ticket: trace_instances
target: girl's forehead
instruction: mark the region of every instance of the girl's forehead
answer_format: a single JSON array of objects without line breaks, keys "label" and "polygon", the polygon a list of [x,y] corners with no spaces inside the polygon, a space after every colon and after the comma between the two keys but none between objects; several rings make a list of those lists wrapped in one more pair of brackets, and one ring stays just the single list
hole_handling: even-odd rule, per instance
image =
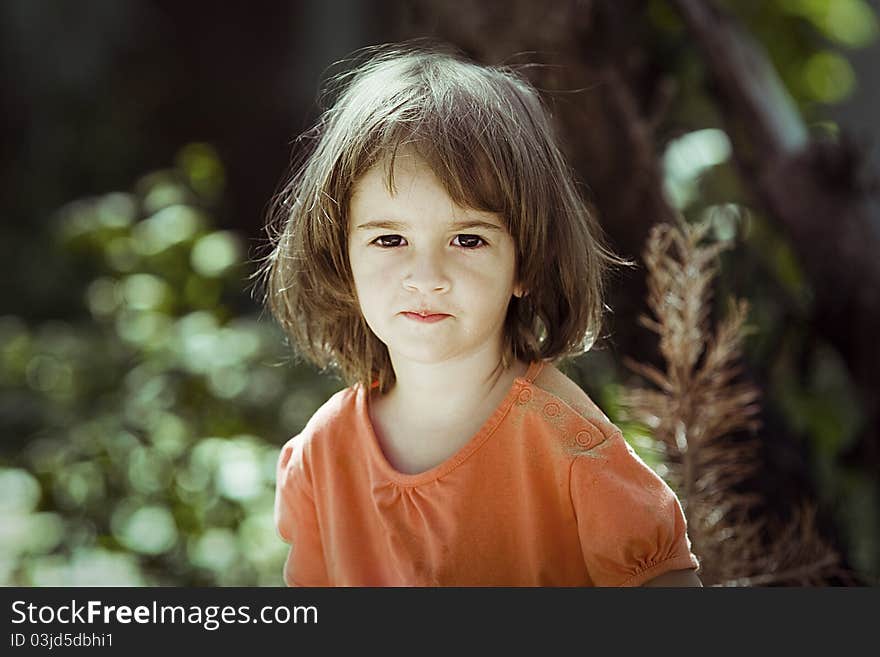
[{"label": "girl's forehead", "polygon": [[370,168],[355,184],[349,204],[348,220],[350,229],[357,230],[367,226],[391,228],[444,226],[466,223],[470,226],[480,225],[488,229],[496,228],[506,232],[505,220],[498,214],[460,205],[450,195],[428,163],[417,154],[409,153],[399,157],[394,166],[393,185],[389,186],[388,169],[381,163]]},{"label": "girl's forehead", "polygon": [[375,193],[384,190],[388,195],[397,196],[400,192],[402,186],[418,183],[424,185],[442,185],[428,162],[416,151],[409,149],[398,153],[393,156],[386,156],[368,168],[354,183],[352,193],[353,197],[368,191]]},{"label": "girl's forehead", "polygon": [[392,173],[396,174],[401,169],[411,172],[425,169],[433,173],[429,160],[417,145],[405,143],[380,154],[367,170],[389,178]]},{"label": "girl's forehead", "polygon": [[367,206],[394,205],[402,207],[408,203],[429,204],[435,207],[444,206],[447,214],[453,210],[455,215],[488,214],[495,216],[507,228],[508,222],[503,209],[511,204],[502,191],[502,183],[494,177],[497,171],[487,160],[487,153],[482,156],[474,150],[464,149],[458,151],[438,150],[430,143],[405,140],[389,144],[385,151],[379,154],[356,179],[346,193],[349,216]]}]

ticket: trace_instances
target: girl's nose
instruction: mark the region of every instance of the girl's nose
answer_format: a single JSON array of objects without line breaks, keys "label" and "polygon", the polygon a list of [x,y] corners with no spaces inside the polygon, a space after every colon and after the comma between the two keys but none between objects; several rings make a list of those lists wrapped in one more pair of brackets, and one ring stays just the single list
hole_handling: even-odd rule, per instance
[{"label": "girl's nose", "polygon": [[443,265],[442,256],[435,253],[420,253],[413,256],[410,261],[409,266],[403,280],[404,287],[411,291],[422,293],[441,293],[449,290],[451,283]]}]

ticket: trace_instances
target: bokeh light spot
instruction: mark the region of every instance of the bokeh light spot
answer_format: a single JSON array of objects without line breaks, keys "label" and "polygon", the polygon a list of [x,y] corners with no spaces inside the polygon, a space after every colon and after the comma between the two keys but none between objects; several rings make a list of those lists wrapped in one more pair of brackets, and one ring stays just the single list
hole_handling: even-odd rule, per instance
[{"label": "bokeh light spot", "polygon": [[855,75],[848,61],[838,54],[828,51],[823,51],[810,56],[804,66],[803,77],[806,89],[814,99],[826,103],[836,103],[846,98],[854,91],[856,83]]},{"label": "bokeh light spot", "polygon": [[195,271],[206,277],[218,277],[239,261],[241,251],[238,239],[235,234],[229,231],[218,231],[200,238],[195,244],[191,253],[191,263]]},{"label": "bokeh light spot", "polygon": [[122,509],[117,509],[113,517],[114,533],[119,541],[131,550],[144,554],[156,555],[165,552],[175,545],[177,538],[177,529],[173,516],[166,507],[156,505],[139,508],[133,511],[122,505]]}]

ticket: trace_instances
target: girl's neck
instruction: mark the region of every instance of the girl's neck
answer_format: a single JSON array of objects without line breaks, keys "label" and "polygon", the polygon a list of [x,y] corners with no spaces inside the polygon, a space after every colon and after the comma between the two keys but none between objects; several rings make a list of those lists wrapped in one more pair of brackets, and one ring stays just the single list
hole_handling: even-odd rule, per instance
[{"label": "girl's neck", "polygon": [[467,358],[429,364],[396,361],[392,355],[396,379],[394,386],[384,395],[386,404],[395,409],[398,417],[405,418],[407,425],[442,426],[454,426],[467,421],[486,407],[494,408],[502,401],[516,377],[523,376],[528,368],[528,364],[516,360],[505,369],[502,365],[500,355],[478,354]]}]

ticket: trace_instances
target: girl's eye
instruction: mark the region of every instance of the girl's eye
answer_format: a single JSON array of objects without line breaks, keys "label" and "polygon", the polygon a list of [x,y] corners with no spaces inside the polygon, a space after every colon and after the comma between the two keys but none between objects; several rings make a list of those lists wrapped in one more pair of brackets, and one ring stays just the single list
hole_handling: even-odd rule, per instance
[{"label": "girl's eye", "polygon": [[378,237],[372,242],[379,246],[385,248],[390,248],[400,246],[403,240],[402,236],[398,235],[382,235]]},{"label": "girl's eye", "polygon": [[459,242],[457,245],[467,249],[476,249],[486,245],[485,240],[479,236],[475,235],[459,234],[461,235],[456,235],[455,239]]}]

